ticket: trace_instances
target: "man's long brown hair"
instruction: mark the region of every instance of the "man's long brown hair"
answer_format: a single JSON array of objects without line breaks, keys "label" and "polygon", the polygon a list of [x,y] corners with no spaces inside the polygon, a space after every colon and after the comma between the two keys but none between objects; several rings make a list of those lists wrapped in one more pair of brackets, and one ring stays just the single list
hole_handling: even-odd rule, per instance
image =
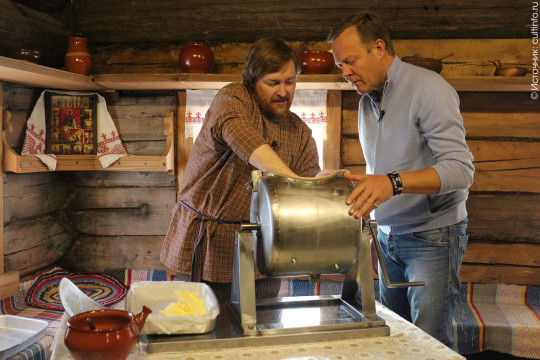
[{"label": "man's long brown hair", "polygon": [[255,83],[267,74],[277,72],[282,69],[285,64],[292,60],[294,62],[297,74],[299,71],[299,60],[298,53],[287,44],[283,39],[275,37],[267,37],[261,39],[251,46],[246,57],[243,72],[243,81],[245,85],[250,91],[254,91]]}]

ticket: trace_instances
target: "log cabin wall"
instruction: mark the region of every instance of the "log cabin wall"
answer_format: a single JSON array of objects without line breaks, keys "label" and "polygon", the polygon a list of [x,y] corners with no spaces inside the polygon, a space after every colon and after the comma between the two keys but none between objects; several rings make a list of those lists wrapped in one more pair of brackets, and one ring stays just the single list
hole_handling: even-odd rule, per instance
[{"label": "log cabin wall", "polygon": [[[80,172],[68,172],[21,174],[8,173],[4,178],[4,250],[5,272],[18,271],[23,278],[53,264],[76,270],[97,271],[107,268],[126,267],[164,269],[159,259],[161,243],[168,227],[176,197],[174,177],[165,173],[116,172]],[[164,117],[176,111],[176,93],[153,92],[151,96],[136,91],[108,97],[107,107],[122,138],[126,150],[133,155],[160,155],[166,146],[166,137],[164,133]],[[24,139],[25,123],[41,90],[8,83],[3,83],[3,106],[6,138],[10,146],[20,152]]]},{"label": "log cabin wall", "polygon": [[[161,0],[132,2],[128,5],[123,1],[66,1],[0,0],[0,10],[5,14],[0,21],[0,57],[19,47],[43,46],[43,64],[61,69],[69,33],[80,32],[86,36],[93,63],[92,73],[180,73],[178,53],[184,43],[195,40],[210,42],[216,58],[213,73],[241,74],[246,49],[257,39],[266,35],[279,35],[290,41],[295,48],[329,49],[325,39],[330,28],[343,16],[362,9],[376,11],[391,24],[390,28],[398,56],[415,55],[438,58],[455,53],[444,61],[443,76],[493,75],[493,66],[487,61],[497,58],[503,63],[531,67],[530,32],[531,3],[523,0],[513,2],[416,0],[403,5],[402,1],[319,1],[301,2],[279,1],[260,2],[232,1],[224,5],[213,1],[179,2]],[[4,241],[6,245],[6,267],[27,274],[54,263],[78,270],[101,270],[112,267],[162,268],[158,255],[175,201],[175,177],[156,173],[73,172],[46,174],[8,174],[4,178]],[[462,272],[462,281],[540,284],[540,217],[535,207],[538,202],[540,110],[526,92],[459,92],[469,146],[475,157],[476,175],[468,203],[470,240]],[[164,145],[163,120],[167,113],[176,111],[177,101],[176,91],[116,92],[107,97],[109,111],[129,152],[135,154],[161,153]],[[4,83],[3,105],[11,115],[7,134],[11,146],[20,151],[26,119],[40,90]],[[354,91],[342,91],[342,130],[340,156],[343,167],[364,171],[362,153],[357,139],[356,116],[358,96]],[[24,254],[46,255],[35,263],[25,263]],[[39,204],[36,209],[15,210],[21,202],[29,208]]]},{"label": "log cabin wall", "polygon": [[[73,245],[59,263],[68,268],[90,271],[98,271],[109,268],[165,269],[159,260],[159,254],[164,236],[167,231],[176,200],[175,177],[165,173],[119,172],[72,172],[67,177],[75,186],[70,198],[65,205],[65,214],[76,233]],[[174,93],[152,92],[150,97],[147,93],[123,93],[117,100],[108,101],[107,108],[116,125],[128,153],[134,155],[160,155],[166,147],[166,138],[164,134],[164,119],[168,114],[176,112],[176,97]]]},{"label": "log cabin wall", "polygon": [[[537,104],[529,99],[528,94],[496,92],[460,92],[461,109],[467,136],[467,143],[474,156],[475,177],[467,203],[469,218],[468,231],[470,235],[461,272],[461,281],[492,283],[540,284],[540,219],[537,209],[540,199],[538,186],[539,182],[540,150],[540,110]],[[343,99],[343,128],[342,159],[344,167],[360,171],[364,170],[365,164],[358,141],[357,114],[359,95],[353,92],[346,92]]]},{"label": "log cabin wall", "polygon": [[[3,213],[4,269],[6,273],[17,271],[23,277],[51,264],[64,255],[71,245],[73,235],[59,213],[68,196],[68,185],[59,173],[25,174],[7,174],[3,177]],[[4,116],[4,126],[9,144],[15,146],[21,142],[21,136],[25,123],[35,97],[35,89],[4,83],[2,87]]]}]

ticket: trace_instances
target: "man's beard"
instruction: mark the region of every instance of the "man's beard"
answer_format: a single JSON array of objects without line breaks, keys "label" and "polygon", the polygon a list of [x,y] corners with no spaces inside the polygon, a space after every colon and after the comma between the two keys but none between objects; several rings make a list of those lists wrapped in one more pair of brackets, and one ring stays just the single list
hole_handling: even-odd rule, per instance
[{"label": "man's beard", "polygon": [[[262,99],[255,93],[255,98],[258,105],[264,114],[270,117],[277,118],[285,118],[291,105],[291,101],[289,97],[282,98],[280,97],[275,99],[273,98],[269,100]],[[280,106],[275,106],[273,100],[286,100],[288,104],[284,107]]]}]

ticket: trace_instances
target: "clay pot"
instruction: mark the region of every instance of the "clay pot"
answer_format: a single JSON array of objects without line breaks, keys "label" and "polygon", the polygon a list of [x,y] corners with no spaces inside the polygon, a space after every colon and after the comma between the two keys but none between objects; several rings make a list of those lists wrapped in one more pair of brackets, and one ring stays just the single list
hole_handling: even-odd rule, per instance
[{"label": "clay pot", "polygon": [[77,314],[69,318],[64,340],[66,346],[75,360],[96,360],[109,359],[124,360],[129,356],[138,340],[138,336],[145,323],[147,317],[152,311],[144,305],[142,311],[136,315],[134,315],[128,311],[109,309],[96,310]]},{"label": "clay pot", "polygon": [[334,61],[333,57],[331,53],[326,51],[310,50],[303,50],[300,54],[300,60],[302,72],[304,74],[326,74],[332,69],[334,65]]},{"label": "clay pot", "polygon": [[191,73],[208,73],[211,69],[213,65],[214,61],[214,55],[212,49],[208,45],[201,43],[189,43],[184,46],[181,50],[179,54],[179,60],[181,67],[184,72]]},{"label": "clay pot", "polygon": [[496,68],[494,74],[494,76],[524,76],[528,73],[528,69],[524,68],[525,67],[511,66],[505,66],[503,67],[498,59],[497,59],[493,61],[487,60],[490,62],[494,64]]},{"label": "clay pot", "polygon": [[12,53],[12,57],[16,59],[27,61],[33,63],[38,63],[39,60],[41,56],[41,51],[37,50],[29,49],[18,49],[18,50]]},{"label": "clay pot", "polygon": [[452,53],[441,58],[437,59],[421,57],[419,55],[409,56],[404,57],[400,60],[418,66],[440,73],[443,67],[443,64],[441,60],[449,57],[455,55]]},{"label": "clay pot", "polygon": [[67,71],[83,75],[88,75],[90,71],[91,67],[91,59],[86,47],[86,38],[82,37],[69,37],[68,40],[68,47],[67,51],[65,55],[65,66]]}]

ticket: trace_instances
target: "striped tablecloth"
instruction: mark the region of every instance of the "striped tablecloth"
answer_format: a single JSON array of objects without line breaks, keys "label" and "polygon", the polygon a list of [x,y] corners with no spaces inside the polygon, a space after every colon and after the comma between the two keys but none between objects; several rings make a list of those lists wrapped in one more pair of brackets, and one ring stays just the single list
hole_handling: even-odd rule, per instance
[{"label": "striped tablecloth", "polygon": [[455,350],[463,354],[467,354],[490,350],[511,354],[515,356],[540,359],[540,287],[499,284],[463,284],[455,315],[454,328]]},{"label": "striped tablecloth", "polygon": [[[497,284],[463,284],[456,311],[454,324],[455,344],[454,350],[462,354],[467,354],[490,350],[511,354],[517,356],[540,359],[540,287]],[[22,352],[14,356],[9,360],[43,360],[51,358],[53,340],[61,324],[62,312],[45,310],[29,307],[25,301],[26,294],[34,282],[21,283],[19,294],[0,301],[0,313],[25,316],[48,321],[50,324],[43,338]],[[341,291],[341,282],[330,282],[314,284],[301,280],[283,280],[279,296],[294,296],[335,294]],[[161,270],[112,269],[107,271],[128,286],[132,283],[140,281],[172,281],[174,277]],[[120,302],[112,307],[123,308],[124,303]]]}]

